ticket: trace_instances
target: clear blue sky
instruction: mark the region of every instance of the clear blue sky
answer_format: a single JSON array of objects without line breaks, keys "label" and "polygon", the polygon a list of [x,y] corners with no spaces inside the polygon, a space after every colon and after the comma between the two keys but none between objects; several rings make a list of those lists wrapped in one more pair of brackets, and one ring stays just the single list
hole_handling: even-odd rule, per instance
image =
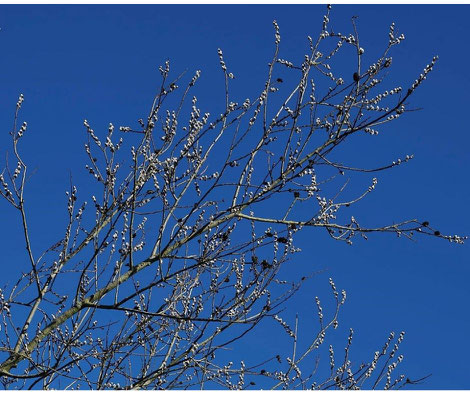
[{"label": "clear blue sky", "polygon": [[[197,69],[203,70],[202,85],[214,88],[199,92],[200,101],[208,110],[222,100],[221,75],[216,48],[222,48],[229,68],[237,77],[236,92],[239,96],[254,97],[261,89],[273,47],[272,21],[276,19],[281,29],[281,57],[299,59],[308,48],[306,35],[316,36],[320,29],[325,6],[156,6],[25,6],[0,6],[0,114],[2,158],[7,147],[15,106],[19,93],[26,95],[21,119],[28,122],[27,136],[22,143],[22,150],[31,168],[37,169],[29,184],[29,207],[33,245],[38,252],[61,238],[65,203],[64,192],[68,187],[70,171],[78,185],[85,178],[83,145],[86,139],[83,120],[88,119],[97,133],[105,133],[108,123],[128,125],[145,116],[159,81],[158,67],[169,57],[175,75],[187,69],[191,75]],[[331,25],[335,31],[351,32],[350,17],[357,14],[361,42],[367,54],[378,55],[387,41],[388,27],[392,21],[407,38],[395,51],[390,81],[405,86],[410,85],[436,53],[440,58],[434,71],[411,99],[412,106],[423,108],[406,116],[385,129],[374,141],[374,148],[354,147],[362,156],[348,156],[350,165],[363,164],[367,158],[371,166],[385,164],[412,152],[416,158],[408,164],[378,175],[380,185],[367,202],[354,208],[354,216],[366,223],[378,225],[409,218],[427,220],[445,234],[470,235],[470,190],[468,174],[470,167],[470,136],[467,117],[470,87],[469,68],[470,6],[332,6]],[[300,312],[303,335],[307,338],[309,316],[315,313],[313,298],[316,294],[328,299],[328,277],[333,277],[338,287],[348,290],[348,300],[341,317],[339,331],[326,339],[341,350],[349,327],[356,329],[352,359],[366,362],[382,345],[390,330],[406,331],[403,368],[413,379],[433,374],[419,389],[468,389],[470,313],[468,305],[470,269],[469,245],[455,245],[442,240],[420,237],[415,242],[384,235],[371,236],[368,242],[357,239],[353,246],[336,243],[321,232],[306,230],[298,242],[305,252],[293,260],[286,275],[328,269],[308,283],[285,316],[293,324],[294,311]],[[23,265],[23,244],[16,214],[2,201],[0,239],[5,276],[12,279],[15,269]],[[279,330],[256,340],[268,348],[283,333]],[[325,369],[329,360],[323,359]]]}]

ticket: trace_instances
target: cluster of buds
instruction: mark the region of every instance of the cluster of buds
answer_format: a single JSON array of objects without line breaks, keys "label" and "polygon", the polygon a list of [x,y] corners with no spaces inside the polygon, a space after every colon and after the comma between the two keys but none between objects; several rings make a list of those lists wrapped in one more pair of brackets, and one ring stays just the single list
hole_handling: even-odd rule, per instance
[{"label": "cluster of buds", "polygon": [[21,93],[19,97],[16,105],[18,111],[21,108],[22,104],[24,101],[24,95],[22,94]]},{"label": "cluster of buds", "polygon": [[3,189],[3,193],[2,193],[9,201],[13,201],[13,196],[9,188],[8,184],[5,180],[3,174],[0,174],[0,181],[2,184]]},{"label": "cluster of buds", "polygon": [[284,59],[279,59],[281,58],[277,59],[277,62],[289,68],[293,68],[294,66],[295,65],[291,62]]},{"label": "cluster of buds", "polygon": [[26,130],[27,126],[27,122],[23,122],[23,123],[18,132],[16,136],[16,140],[17,139],[21,138],[24,134],[24,133]]},{"label": "cluster of buds", "polygon": [[194,86],[196,82],[199,78],[201,74],[201,70],[197,70],[195,73],[195,74],[192,78],[189,84],[190,87]]},{"label": "cluster of buds", "polygon": [[159,66],[159,70],[162,76],[165,78],[168,76],[170,69],[170,64],[169,60],[166,60],[164,68],[163,66]]},{"label": "cluster of buds", "polygon": [[392,23],[390,27],[389,34],[389,45],[393,45],[400,44],[400,42],[404,40],[405,38],[404,34],[399,35],[401,36],[395,37],[395,23]]},{"label": "cluster of buds", "polygon": [[279,30],[279,26],[276,21],[275,19],[273,22],[273,24],[275,31],[275,43],[277,46],[280,42],[281,38]]},{"label": "cluster of buds", "polygon": [[430,64],[428,64],[420,75],[417,80],[415,80],[411,88],[411,91],[415,90],[426,78],[427,76],[432,70],[434,66],[438,59],[438,56],[434,56]]},{"label": "cluster of buds", "polygon": [[223,58],[223,53],[221,49],[219,47],[218,50],[217,50],[220,62],[221,67],[224,72],[228,71],[227,70],[227,68],[225,62]]}]

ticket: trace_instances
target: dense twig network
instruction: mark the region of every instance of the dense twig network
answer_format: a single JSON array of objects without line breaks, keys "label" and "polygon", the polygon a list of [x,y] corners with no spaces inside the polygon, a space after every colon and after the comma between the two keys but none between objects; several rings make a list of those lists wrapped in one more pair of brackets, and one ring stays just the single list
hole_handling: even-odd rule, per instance
[{"label": "dense twig network", "polygon": [[[365,65],[354,18],[352,35],[337,34],[329,28],[330,6],[317,39],[308,38],[309,51],[300,62],[280,58],[281,33],[275,21],[274,53],[261,94],[240,103],[232,101],[230,86],[236,82],[219,48],[218,54],[224,78],[225,110],[219,115],[201,112],[196,95],[200,70],[184,85],[185,75],[170,77],[170,62],[159,68],[163,79],[146,119],[139,119],[137,128],[110,126],[102,138],[85,119],[84,124],[89,139],[84,148],[89,161],[86,168],[100,189],[83,204],[74,184],[67,193],[68,223],[60,240],[40,255],[32,249],[25,205],[28,168],[18,146],[27,130],[27,123],[17,125],[24,95],[19,96],[11,139],[17,164],[14,170],[7,164],[0,176],[2,197],[20,213],[29,267],[12,288],[0,288],[1,327],[0,374],[4,388],[77,388],[88,389],[121,388],[278,388],[393,388],[414,381],[393,373],[404,357],[397,353],[405,333],[391,334],[382,350],[376,352],[368,363],[356,365],[349,360],[353,333],[352,329],[343,354],[338,354],[330,346],[330,374],[319,382],[311,358],[324,341],[326,331],[338,325],[338,314],[346,299],[346,291],[338,291],[332,279],[330,283],[336,307],[329,318],[324,317],[320,299],[316,299],[319,323],[317,333],[305,349],[299,345],[298,321],[289,325],[281,316],[282,306],[298,290],[310,272],[295,284],[279,279],[279,268],[298,250],[294,241],[297,232],[323,228],[333,239],[351,244],[356,237],[379,231],[413,238],[417,233],[462,243],[465,238],[441,234],[428,223],[413,219],[366,228],[347,209],[373,192],[378,178],[370,179],[370,186],[352,198],[344,198],[350,174],[385,171],[413,158],[409,155],[376,168],[359,168],[331,159],[331,152],[358,133],[368,133],[373,139],[382,125],[396,120],[407,112],[407,101],[431,71],[438,57],[434,57],[410,87],[380,90],[386,72],[392,65],[391,50],[403,40],[392,23],[383,54],[373,64]],[[293,346],[291,355],[273,355],[262,363],[250,364],[249,356],[237,366],[223,362],[226,349],[266,320],[282,326]],[[340,78],[331,63],[347,45],[355,50],[355,69]],[[287,75],[298,79],[289,87]]]}]

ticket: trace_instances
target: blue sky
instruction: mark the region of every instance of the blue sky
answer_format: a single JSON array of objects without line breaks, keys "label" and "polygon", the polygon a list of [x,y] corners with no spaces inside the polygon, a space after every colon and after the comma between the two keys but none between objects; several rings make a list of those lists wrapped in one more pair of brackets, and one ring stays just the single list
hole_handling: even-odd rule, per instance
[{"label": "blue sky", "polygon": [[[60,238],[65,208],[64,191],[68,188],[70,172],[76,183],[85,182],[83,143],[87,140],[82,120],[88,119],[97,133],[105,133],[109,122],[118,125],[134,125],[137,119],[145,116],[160,81],[158,67],[169,57],[174,75],[201,69],[203,90],[198,92],[202,109],[220,106],[223,79],[218,63],[217,48],[222,48],[229,70],[235,74],[234,96],[253,97],[261,90],[273,48],[272,20],[276,19],[281,29],[281,57],[300,59],[308,48],[307,35],[315,36],[319,32],[325,7],[317,5],[229,6],[148,5],[144,6],[2,6],[0,10],[0,109],[2,157],[9,144],[9,133],[19,92],[26,96],[20,119],[28,122],[27,136],[21,146],[24,157],[36,171],[29,184],[29,207],[33,248],[46,248]],[[389,25],[392,21],[407,38],[393,53],[393,65],[389,79],[391,84],[410,85],[435,54],[440,57],[433,72],[411,99],[412,106],[421,108],[387,127],[371,142],[354,141],[346,154],[350,165],[382,165],[408,154],[415,154],[415,160],[378,175],[379,185],[367,201],[355,207],[354,216],[369,224],[380,224],[412,218],[428,221],[445,234],[470,235],[470,189],[468,180],[470,137],[468,131],[469,54],[468,47],[470,6],[437,6],[387,5],[365,6],[334,5],[330,20],[334,31],[351,32],[350,17],[356,14],[361,43],[372,60],[386,44]],[[303,251],[289,266],[287,276],[328,269],[307,283],[298,296],[304,301],[292,304],[285,315],[292,320],[296,311],[306,321],[300,325],[307,330],[314,307],[313,299],[316,294],[328,299],[328,278],[333,277],[338,287],[348,290],[348,300],[340,320],[340,330],[326,340],[341,349],[349,327],[354,327],[353,359],[366,362],[386,339],[390,330],[406,331],[403,370],[416,379],[432,373],[419,389],[468,389],[470,313],[468,308],[470,267],[469,246],[451,244],[443,240],[420,237],[414,242],[380,234],[350,246],[335,242],[319,231],[306,230],[297,240]],[[17,260],[23,245],[16,213],[2,202],[0,237],[6,274],[10,278],[23,261]],[[276,340],[279,331],[266,334],[264,347]],[[359,184],[366,184],[370,178],[358,178]]]}]

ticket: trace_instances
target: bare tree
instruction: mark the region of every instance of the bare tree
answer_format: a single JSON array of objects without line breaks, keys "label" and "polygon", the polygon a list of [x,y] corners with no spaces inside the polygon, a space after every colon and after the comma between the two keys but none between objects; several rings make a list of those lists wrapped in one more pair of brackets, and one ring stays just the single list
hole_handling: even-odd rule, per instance
[{"label": "bare tree", "polygon": [[[296,284],[281,279],[279,269],[298,249],[293,242],[298,231],[325,230],[333,240],[352,244],[353,239],[375,232],[396,234],[412,239],[417,234],[463,243],[465,237],[444,235],[418,219],[407,219],[398,223],[365,227],[345,209],[372,194],[378,180],[372,177],[370,186],[351,199],[343,196],[353,173],[375,173],[395,167],[411,159],[411,155],[376,168],[354,168],[332,158],[332,152],[359,133],[367,133],[373,139],[382,125],[396,120],[408,112],[409,98],[430,73],[438,57],[434,57],[409,88],[382,89],[384,77],[392,64],[391,50],[403,40],[392,23],[383,54],[372,64],[366,66],[353,17],[351,34],[334,33],[329,27],[329,5],[318,38],[308,37],[309,51],[300,62],[280,58],[280,32],[276,21],[274,51],[260,95],[241,103],[233,101],[230,88],[235,81],[219,48],[218,53],[224,78],[224,111],[219,116],[201,112],[195,93],[200,71],[185,83],[185,75],[171,77],[169,61],[159,69],[163,79],[146,118],[138,120],[138,127],[114,127],[111,123],[106,134],[100,137],[85,119],[87,166],[97,192],[82,203],[75,185],[67,193],[67,224],[61,239],[39,255],[31,245],[26,208],[28,168],[18,146],[28,128],[26,122],[19,124],[23,95],[18,100],[11,134],[16,167],[6,165],[0,177],[2,198],[18,211],[24,233],[29,268],[13,286],[5,286],[0,289],[1,329],[0,377],[4,388],[77,388],[92,389],[117,388],[307,388],[395,388],[414,381],[393,373],[403,358],[397,351],[405,333],[392,335],[368,363],[353,365],[349,355],[353,332],[348,337],[344,354],[337,356],[330,345],[330,370],[319,382],[314,356],[325,339],[326,331],[338,325],[338,314],[346,299],[346,291],[338,291],[332,279],[330,283],[336,307],[326,318],[318,297],[318,330],[307,347],[298,346],[297,321],[288,323],[279,315],[283,306],[312,272],[301,273]],[[260,363],[251,363],[249,353],[239,365],[227,360],[226,350],[267,320],[282,326],[292,346],[292,354],[274,355]],[[353,47],[355,68],[341,78],[334,70],[343,47]]]}]

